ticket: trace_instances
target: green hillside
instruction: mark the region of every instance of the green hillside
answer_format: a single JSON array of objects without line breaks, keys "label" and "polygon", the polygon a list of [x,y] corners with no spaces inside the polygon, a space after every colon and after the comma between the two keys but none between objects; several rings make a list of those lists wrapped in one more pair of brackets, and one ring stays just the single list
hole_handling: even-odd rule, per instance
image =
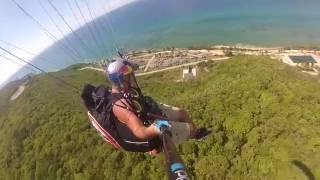
[{"label": "green hillside", "polygon": [[[266,57],[259,57],[239,56],[227,61],[212,63],[202,64],[209,72],[199,68],[199,75],[195,80],[187,82],[176,82],[181,76],[181,69],[142,77],[138,79],[144,92],[161,102],[186,108],[198,126],[212,127],[214,134],[201,142],[190,140],[177,147],[187,166],[192,179],[307,179],[320,179],[320,84],[317,78],[301,73],[296,69]],[[162,155],[153,157],[143,153],[132,153],[117,151],[107,144],[103,140],[89,124],[79,95],[71,89],[47,76],[35,76],[26,91],[16,100],[10,103],[8,109],[0,117],[0,179],[155,179],[166,179]],[[69,69],[54,74],[65,79],[81,89],[85,83],[91,83],[97,85],[106,82],[104,74],[90,70],[80,71]]]}]

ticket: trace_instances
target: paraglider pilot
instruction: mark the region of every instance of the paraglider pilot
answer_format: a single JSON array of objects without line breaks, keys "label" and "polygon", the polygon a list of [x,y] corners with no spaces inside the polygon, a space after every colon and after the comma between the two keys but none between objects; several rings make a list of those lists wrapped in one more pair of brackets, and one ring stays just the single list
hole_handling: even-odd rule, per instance
[{"label": "paraglider pilot", "polygon": [[106,66],[106,73],[112,85],[111,90],[109,90],[103,86],[97,87],[87,85],[84,89],[82,97],[87,108],[89,117],[93,125],[109,143],[113,144],[117,148],[121,148],[128,151],[143,152],[148,152],[153,155],[161,152],[161,141],[158,136],[161,134],[160,127],[165,125],[171,133],[172,141],[176,144],[181,143],[188,139],[200,139],[207,136],[211,132],[205,128],[197,128],[191,120],[186,110],[155,102],[151,97],[143,95],[137,83],[134,72],[138,67],[137,65],[125,60],[114,60]]}]

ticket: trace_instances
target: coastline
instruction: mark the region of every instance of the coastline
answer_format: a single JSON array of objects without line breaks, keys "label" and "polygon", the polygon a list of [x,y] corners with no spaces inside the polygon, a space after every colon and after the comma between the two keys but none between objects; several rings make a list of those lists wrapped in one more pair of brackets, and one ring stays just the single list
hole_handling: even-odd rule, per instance
[{"label": "coastline", "polygon": [[170,49],[174,48],[179,49],[199,50],[205,50],[214,48],[219,47],[233,48],[244,49],[275,49],[294,50],[313,50],[320,51],[320,43],[319,45],[311,44],[294,44],[282,46],[282,45],[276,46],[278,45],[269,45],[271,46],[265,45],[262,46],[254,44],[234,43],[227,43],[225,44],[218,44],[204,45],[200,45],[180,46],[169,46],[157,48],[143,48],[131,49],[130,52],[135,51],[139,52],[144,51],[158,51]]},{"label": "coastline", "polygon": [[[145,69],[144,72],[147,72],[146,67],[149,61],[148,69],[154,70],[159,68],[158,66],[164,67],[175,66],[184,63],[190,63],[195,62],[201,60],[209,60],[207,59],[226,57],[236,55],[266,55],[271,57],[271,58],[280,60],[286,63],[288,55],[311,55],[316,59],[318,67],[320,67],[320,46],[305,46],[301,45],[283,46],[272,46],[274,47],[252,45],[246,44],[236,43],[238,44],[230,45],[192,46],[186,47],[173,47],[155,48],[149,49],[145,48],[130,50],[127,54],[131,60],[135,61]],[[106,59],[92,59],[87,63],[83,63],[81,62],[67,66],[56,71],[56,72],[73,68],[79,69],[87,66],[91,66],[95,68],[100,68],[107,63]],[[10,80],[0,86],[2,88],[12,81],[13,79]],[[154,59],[150,63],[149,60],[155,55]],[[16,80],[16,75],[11,76]],[[18,72],[15,74],[19,74],[19,70]]]},{"label": "coastline", "polygon": [[[289,56],[312,56],[315,60],[319,68],[320,66],[320,49],[312,48],[300,48],[278,47],[262,47],[250,45],[237,44],[232,46],[222,45],[211,46],[206,48],[202,47],[183,48],[179,48],[171,47],[159,49],[151,49],[136,51],[131,51],[128,55],[130,60],[132,60],[142,66],[147,65],[149,68],[156,67],[160,64],[163,66],[168,66],[173,65],[180,64],[184,61],[197,61],[201,59],[210,59],[220,57],[228,57],[236,55],[253,55],[258,56],[260,55],[269,56],[273,59],[277,59],[281,61],[290,65],[294,65],[286,62]],[[158,63],[158,65],[155,64]]]},{"label": "coastline", "polygon": [[[177,67],[196,66],[199,62],[208,61],[219,59],[227,59],[233,56],[241,55],[256,56],[268,56],[272,59],[278,60],[291,66],[295,66],[304,72],[313,75],[318,75],[320,70],[320,50],[316,49],[300,49],[280,47],[261,47],[249,45],[238,44],[233,46],[220,45],[207,47],[209,48],[199,47],[179,48],[173,47],[154,49],[135,50],[128,53],[128,59],[139,65],[139,69],[136,74],[143,75],[166,70]],[[307,56],[313,58],[316,63],[308,63],[304,62],[296,63],[291,60],[290,56]],[[101,71],[104,71],[103,67],[107,61],[99,61],[78,70],[89,69]]]}]

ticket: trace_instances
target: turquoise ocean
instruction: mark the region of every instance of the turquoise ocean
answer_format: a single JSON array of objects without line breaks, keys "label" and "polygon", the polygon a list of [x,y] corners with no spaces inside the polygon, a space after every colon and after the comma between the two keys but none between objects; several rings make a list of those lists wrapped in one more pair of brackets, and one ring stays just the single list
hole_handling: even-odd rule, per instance
[{"label": "turquoise ocean", "polygon": [[[232,45],[240,43],[245,45],[268,46],[320,46],[320,0],[315,0],[201,0],[140,0],[103,16],[94,21],[99,28],[95,30],[93,22],[75,31],[77,35],[82,37],[88,48],[81,45],[75,35],[73,34],[57,42],[32,60],[34,64],[48,71],[54,71],[72,64],[97,60],[114,55],[116,52],[116,48],[124,48],[126,51],[153,48],[174,47],[208,46],[224,44],[225,45]],[[89,32],[90,27],[99,40],[99,43],[95,42]],[[71,46],[81,54],[77,56],[72,53],[70,48],[65,48],[66,45]],[[51,60],[58,64],[58,67],[50,64]]]}]

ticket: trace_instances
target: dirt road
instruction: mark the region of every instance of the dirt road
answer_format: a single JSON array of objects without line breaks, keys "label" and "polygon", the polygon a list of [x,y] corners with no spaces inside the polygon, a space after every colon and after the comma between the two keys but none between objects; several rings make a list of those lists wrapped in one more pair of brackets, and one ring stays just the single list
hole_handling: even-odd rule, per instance
[{"label": "dirt road", "polygon": [[26,87],[25,84],[23,84],[18,87],[18,88],[13,94],[10,99],[12,101],[18,98],[24,91]]}]

